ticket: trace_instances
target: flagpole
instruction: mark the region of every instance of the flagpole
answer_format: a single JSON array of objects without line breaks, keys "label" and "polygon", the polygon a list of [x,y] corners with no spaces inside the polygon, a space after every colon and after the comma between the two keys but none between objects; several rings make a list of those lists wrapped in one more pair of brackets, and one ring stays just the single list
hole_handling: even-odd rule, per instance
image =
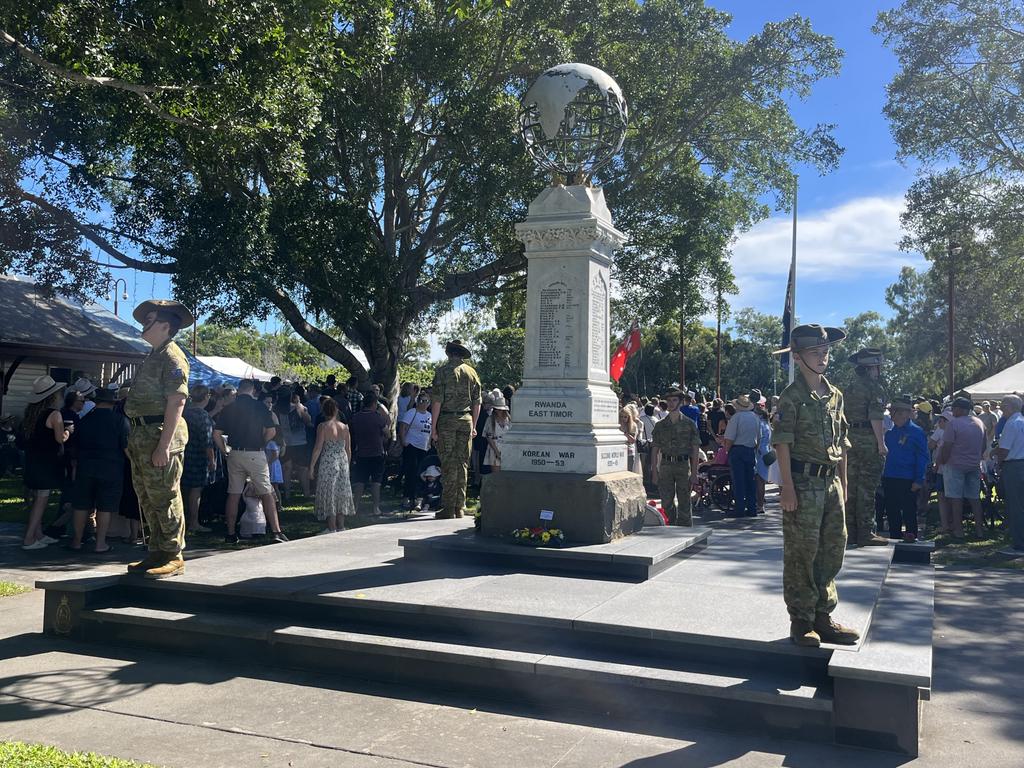
[{"label": "flagpole", "polygon": [[[795,311],[797,248],[797,198],[798,176],[794,174],[793,207],[792,230],[792,247],[790,273],[791,289],[789,293],[790,299],[789,311],[791,324],[796,322],[796,315]],[[795,371],[795,362],[791,352],[789,358],[788,383],[793,384]]]}]

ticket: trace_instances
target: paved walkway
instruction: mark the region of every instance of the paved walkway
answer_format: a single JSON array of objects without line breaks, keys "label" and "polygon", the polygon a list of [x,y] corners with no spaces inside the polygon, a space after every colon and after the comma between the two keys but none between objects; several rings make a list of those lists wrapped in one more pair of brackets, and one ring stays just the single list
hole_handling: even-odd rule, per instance
[{"label": "paved walkway", "polygon": [[[681,725],[668,739],[619,731],[610,723],[581,718],[572,724],[532,718],[526,714],[488,709],[487,702],[446,697],[442,703],[423,691],[247,667],[243,658],[229,667],[197,659],[139,651],[79,646],[39,635],[43,595],[38,592],[0,600],[0,736],[132,758],[171,768],[236,768],[240,766],[320,767],[405,766],[552,768],[710,768],[714,766],[828,768],[945,768],[950,767],[1021,768],[1024,757],[1024,574],[990,571],[942,571],[936,583],[935,690],[925,709],[922,757],[914,761],[887,754],[736,735]],[[0,548],[0,579],[29,582],[41,568],[9,561],[7,547]],[[772,513],[760,525],[773,526]]]}]

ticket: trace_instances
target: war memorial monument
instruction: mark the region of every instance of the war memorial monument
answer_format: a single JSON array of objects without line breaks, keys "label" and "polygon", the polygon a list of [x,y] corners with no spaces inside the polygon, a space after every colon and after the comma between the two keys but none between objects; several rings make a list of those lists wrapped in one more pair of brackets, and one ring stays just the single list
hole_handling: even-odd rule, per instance
[{"label": "war memorial monument", "polygon": [[[517,228],[529,261],[526,360],[502,470],[485,485],[480,533],[465,519],[438,520],[424,517],[192,559],[176,578],[152,582],[127,573],[88,572],[36,582],[46,592],[42,631],[63,640],[215,658],[253,670],[306,670],[331,687],[345,687],[353,679],[400,683],[391,695],[445,700],[470,694],[480,706],[622,730],[669,735],[699,724],[743,734],[765,734],[917,754],[922,714],[931,689],[934,571],[923,545],[861,548],[845,554],[836,619],[861,633],[857,645],[803,648],[792,645],[782,591],[781,513],[705,527],[643,526],[643,490],[639,476],[625,471],[625,443],[617,428],[617,403],[608,381],[610,265],[625,236],[616,230],[600,189],[588,185],[587,175],[619,150],[625,130],[626,104],[612,77],[590,66],[569,63],[546,71],[523,98],[522,127],[527,151],[566,182],[546,187]],[[565,529],[566,547],[525,547],[508,541],[509,530],[543,521]]]}]

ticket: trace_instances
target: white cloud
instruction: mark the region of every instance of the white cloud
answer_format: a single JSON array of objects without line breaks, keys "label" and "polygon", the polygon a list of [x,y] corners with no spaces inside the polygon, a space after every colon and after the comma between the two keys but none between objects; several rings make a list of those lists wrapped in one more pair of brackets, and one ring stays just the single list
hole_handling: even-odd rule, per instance
[{"label": "white cloud", "polygon": [[[797,270],[798,298],[802,292],[823,290],[831,286],[836,289],[838,312],[842,314],[842,285],[855,277],[878,279],[880,300],[884,286],[893,281],[903,264],[917,264],[923,261],[920,257],[900,252],[897,244],[902,235],[899,218],[904,206],[903,196],[867,196],[853,199],[835,207],[813,212],[798,212],[797,233]],[[761,223],[739,236],[734,246],[732,264],[740,294],[729,298],[732,307],[779,305],[765,308],[777,314],[783,302],[792,249],[792,220],[788,214],[780,214]]]}]

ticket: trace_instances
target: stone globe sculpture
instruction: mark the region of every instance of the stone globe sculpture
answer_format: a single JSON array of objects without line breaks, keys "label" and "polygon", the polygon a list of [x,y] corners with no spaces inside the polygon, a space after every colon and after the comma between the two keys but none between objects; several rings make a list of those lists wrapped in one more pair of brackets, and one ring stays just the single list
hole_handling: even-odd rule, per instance
[{"label": "stone globe sculpture", "polygon": [[628,121],[628,109],[620,87],[611,76],[596,67],[579,63],[568,63],[555,66],[543,72],[523,97],[519,116],[521,131],[528,153],[540,167],[566,177],[566,184],[581,184],[598,169],[609,162],[622,146]]}]

